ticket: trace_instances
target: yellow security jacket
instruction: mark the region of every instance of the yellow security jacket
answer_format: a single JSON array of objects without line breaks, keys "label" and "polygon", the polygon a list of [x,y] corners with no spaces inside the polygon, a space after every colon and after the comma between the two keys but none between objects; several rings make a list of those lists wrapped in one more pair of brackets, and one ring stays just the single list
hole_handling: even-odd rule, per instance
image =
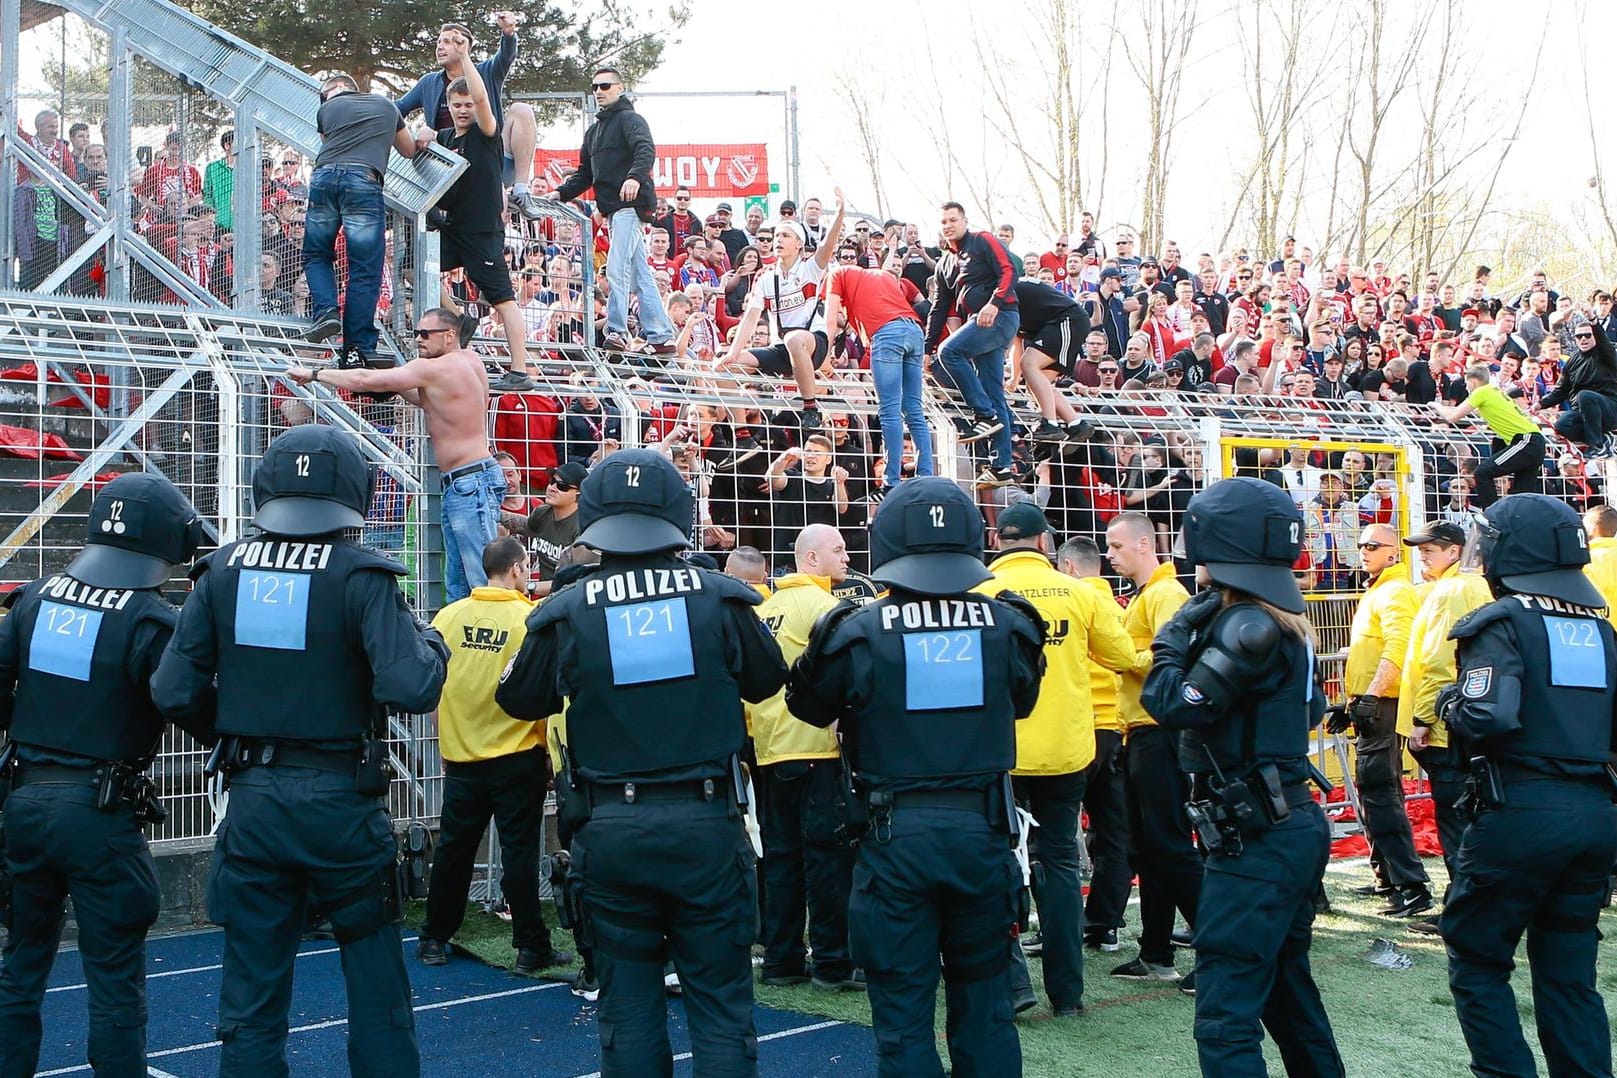
[{"label": "yellow security jacket", "polygon": [[1606,616],[1617,626],[1617,538],[1605,537],[1590,537],[1589,544],[1591,563],[1583,568],[1586,575],[1606,600]]},{"label": "yellow security jacket", "polygon": [[[1344,690],[1350,696],[1363,695],[1371,685],[1380,662],[1385,659],[1400,667],[1406,657],[1410,636],[1410,626],[1416,611],[1415,593],[1409,579],[1408,567],[1400,562],[1389,566],[1370,585],[1355,611],[1344,677]],[[1395,682],[1383,695],[1390,695],[1398,690]]]},{"label": "yellow security jacket", "polygon": [[988,567],[995,577],[974,590],[991,596],[1007,589],[1023,596],[1038,610],[1046,624],[1045,669],[1036,708],[1016,725],[1017,755],[1013,775],[1063,775],[1079,772],[1095,759],[1095,743],[1090,668],[1092,660],[1121,671],[1133,666],[1136,648],[1119,621],[1099,609],[1102,601],[1116,608],[1109,596],[1098,600],[1094,592],[1052,567],[1046,555],[1036,550],[1018,550],[1000,556]]},{"label": "yellow security jacket", "polygon": [[443,608],[432,622],[449,646],[451,656],[438,708],[440,753],[446,761],[465,763],[481,761],[525,751],[545,744],[545,724],[517,720],[495,705],[494,693],[506,665],[518,654],[526,633],[525,620],[535,606],[522,593],[508,589],[484,586],[474,588],[470,595]]},{"label": "yellow security jacket", "polygon": [[1426,585],[1426,595],[1411,624],[1408,647],[1401,671],[1397,719],[1397,732],[1408,737],[1417,724],[1431,726],[1431,744],[1438,748],[1449,744],[1446,724],[1436,721],[1435,702],[1439,691],[1457,678],[1456,643],[1447,635],[1458,620],[1468,613],[1493,601],[1491,590],[1481,575],[1461,572],[1452,566],[1435,580]]},{"label": "yellow security jacket", "polygon": [[1125,730],[1154,725],[1155,721],[1145,710],[1141,703],[1143,681],[1152,664],[1151,646],[1157,633],[1189,598],[1189,594],[1177,579],[1173,563],[1165,562],[1158,567],[1130,603],[1124,614],[1124,625],[1136,649],[1135,661],[1130,669],[1123,671],[1120,695],[1120,712]]},{"label": "yellow security jacket", "polygon": [[[830,579],[795,572],[779,579],[771,596],[755,610],[774,636],[789,667],[805,650],[811,630],[821,615],[839,603],[830,593]],[[815,727],[801,721],[788,712],[783,689],[767,700],[747,706],[757,760],[762,765],[794,760],[833,759],[840,755],[834,730]]]},{"label": "yellow security jacket", "polygon": [[[1092,658],[1089,663],[1091,678],[1090,686],[1095,728],[1122,732],[1122,725],[1118,712],[1120,676]],[[1079,579],[1075,583],[1095,595],[1098,615],[1114,622],[1121,631],[1123,626],[1123,609],[1116,601],[1109,584],[1104,578],[1097,576]]]}]

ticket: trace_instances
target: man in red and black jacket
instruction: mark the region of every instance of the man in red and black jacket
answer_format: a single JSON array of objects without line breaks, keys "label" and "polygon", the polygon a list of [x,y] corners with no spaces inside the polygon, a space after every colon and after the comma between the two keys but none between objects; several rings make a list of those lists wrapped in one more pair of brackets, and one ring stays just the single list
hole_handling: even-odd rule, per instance
[{"label": "man in red and black jacket", "polygon": [[[973,426],[960,440],[968,443],[991,437],[990,458],[977,479],[982,486],[1005,486],[1013,482],[1010,430],[1013,419],[1004,395],[1004,365],[1006,348],[1019,331],[1020,319],[1015,290],[1016,273],[1004,246],[991,232],[969,230],[963,207],[955,201],[942,205],[941,235],[951,258],[941,259],[935,274],[936,295],[929,319],[926,337],[927,352],[938,354],[946,379],[956,387],[974,414]],[[949,317],[962,318],[962,325],[943,340]]]}]

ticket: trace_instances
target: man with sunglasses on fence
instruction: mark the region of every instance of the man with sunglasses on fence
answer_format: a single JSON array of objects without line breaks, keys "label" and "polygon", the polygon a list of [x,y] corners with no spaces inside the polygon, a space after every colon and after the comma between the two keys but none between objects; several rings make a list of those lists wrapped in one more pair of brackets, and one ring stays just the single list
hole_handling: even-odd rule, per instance
[{"label": "man with sunglasses on fence", "polygon": [[286,375],[299,384],[317,382],[328,387],[362,393],[396,394],[423,410],[442,483],[442,538],[444,553],[444,587],[446,603],[456,601],[487,582],[482,560],[483,549],[498,535],[501,508],[507,489],[504,471],[491,453],[486,424],[489,401],[488,377],[480,355],[460,345],[460,316],[445,308],[432,308],[421,317],[416,332],[419,357],[399,367],[372,370],[289,367]]},{"label": "man with sunglasses on fence", "polygon": [[544,492],[543,503],[529,514],[523,533],[527,540],[538,580],[531,588],[532,597],[539,598],[549,595],[562,555],[576,543],[580,529],[577,513],[579,488],[589,469],[579,461],[568,461],[555,470]]},{"label": "man with sunglasses on fence", "polygon": [[560,201],[570,201],[593,187],[598,210],[609,223],[610,235],[606,272],[609,288],[603,341],[608,348],[629,351],[629,298],[637,297],[641,336],[647,341],[645,351],[658,356],[673,356],[675,331],[667,315],[647,258],[642,224],[652,218],[657,198],[651,173],[656,147],[646,120],[637,113],[627,97],[620,72],[606,66],[595,72],[591,86],[599,112],[583,139],[578,168],[564,179],[554,195]]}]

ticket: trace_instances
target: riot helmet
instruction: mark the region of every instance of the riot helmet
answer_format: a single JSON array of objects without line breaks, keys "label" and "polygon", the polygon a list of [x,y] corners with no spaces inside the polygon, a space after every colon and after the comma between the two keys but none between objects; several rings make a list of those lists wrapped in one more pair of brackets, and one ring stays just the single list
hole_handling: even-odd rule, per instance
[{"label": "riot helmet", "polygon": [[1306,607],[1292,569],[1300,556],[1304,521],[1292,498],[1277,486],[1248,476],[1219,480],[1192,497],[1187,507],[1184,534],[1185,555],[1191,563],[1204,566],[1213,582],[1251,594],[1289,613],[1302,613]]},{"label": "riot helmet", "polygon": [[295,537],[316,536],[362,526],[371,501],[375,476],[352,437],[329,426],[306,424],[284,431],[266,448],[253,477],[253,491],[256,510],[252,523],[267,533]]},{"label": "riot helmet", "polygon": [[983,562],[984,519],[976,504],[954,481],[936,476],[906,480],[882,501],[870,525],[871,580],[927,596],[960,595],[991,577]]},{"label": "riot helmet", "polygon": [[689,546],[693,519],[693,498],[685,479],[673,463],[657,451],[646,449],[622,449],[608,456],[593,467],[580,486],[578,509],[580,532],[577,542],[604,554],[637,555],[682,549]]},{"label": "riot helmet", "polygon": [[1480,543],[1485,575],[1497,596],[1510,592],[1544,596],[1595,609],[1605,608],[1606,601],[1581,569],[1591,561],[1586,531],[1576,511],[1564,502],[1544,495],[1523,493],[1507,496],[1490,507],[1486,512],[1487,532]]},{"label": "riot helmet", "polygon": [[201,517],[182,493],[165,477],[147,473],[131,473],[120,476],[105,485],[95,499],[90,512],[84,549],[65,570],[69,576],[93,587],[128,589],[155,588],[170,578],[174,567],[192,559],[204,535]]}]

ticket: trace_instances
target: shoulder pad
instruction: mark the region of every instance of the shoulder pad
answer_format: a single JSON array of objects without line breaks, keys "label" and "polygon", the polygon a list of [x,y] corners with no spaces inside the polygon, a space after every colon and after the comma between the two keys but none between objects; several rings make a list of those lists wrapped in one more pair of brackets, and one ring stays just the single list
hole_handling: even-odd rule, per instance
[{"label": "shoulder pad", "polygon": [[821,642],[818,650],[822,653],[830,653],[845,647],[852,637],[848,632],[837,632],[848,619],[863,609],[862,605],[851,600],[843,599],[819,615],[810,631],[809,638]]},{"label": "shoulder pad", "polygon": [[1266,657],[1272,653],[1280,642],[1280,628],[1270,615],[1254,603],[1244,602],[1230,605],[1220,612],[1208,628],[1207,637],[1228,652],[1257,659]]},{"label": "shoulder pad", "polygon": [[752,607],[764,602],[762,595],[748,583],[713,570],[699,569],[704,588],[709,589],[721,600],[740,601]]},{"label": "shoulder pad", "polygon": [[188,578],[194,582],[200,579],[211,566],[211,560],[220,552],[216,550],[195,561],[187,573]]},{"label": "shoulder pad", "polygon": [[1500,621],[1508,620],[1510,611],[1507,600],[1497,600],[1467,614],[1456,623],[1449,634],[1449,639],[1458,640],[1473,637],[1490,625]]},{"label": "shoulder pad", "polygon": [[37,588],[41,581],[37,580],[19,586],[6,593],[0,600],[0,606],[9,611],[15,608],[21,599],[32,590]]},{"label": "shoulder pad", "polygon": [[350,548],[354,570],[377,569],[399,577],[408,575],[408,568],[400,562],[380,552],[367,547],[355,545]]},{"label": "shoulder pad", "polygon": [[1042,616],[1035,605],[1021,594],[1007,589],[999,592],[994,596],[995,600],[1011,608],[1026,618],[1037,630],[1038,637],[1042,645],[1047,636],[1048,628]]},{"label": "shoulder pad", "polygon": [[531,632],[544,626],[564,620],[570,613],[576,597],[582,595],[581,591],[571,585],[544,598],[526,619],[526,628]]}]

